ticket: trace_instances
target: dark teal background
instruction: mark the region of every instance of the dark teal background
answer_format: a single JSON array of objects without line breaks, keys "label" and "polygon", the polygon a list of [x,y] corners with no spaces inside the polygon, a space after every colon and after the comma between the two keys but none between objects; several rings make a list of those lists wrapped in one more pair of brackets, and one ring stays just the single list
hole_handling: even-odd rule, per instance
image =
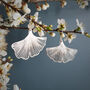
[{"label": "dark teal background", "polygon": [[[46,36],[48,37],[47,44],[43,51],[37,56],[34,58],[30,58],[29,60],[25,61],[21,59],[20,60],[16,58],[12,49],[11,48],[11,44],[17,41],[24,39],[27,35],[27,31],[21,30],[12,30],[11,28],[10,32],[7,37],[8,47],[8,55],[9,55],[14,59],[13,63],[14,65],[11,71],[9,72],[11,73],[9,85],[10,90],[12,90],[12,85],[17,84],[19,84],[17,85],[23,89],[21,90],[90,90],[90,39],[86,38],[86,37],[81,35],[77,35],[77,37],[75,40],[74,39],[70,45],[66,42],[64,43],[69,47],[78,49],[78,52],[74,60],[71,62],[65,64],[61,63],[56,63],[49,59],[49,58],[46,54],[46,50],[45,52],[46,47],[48,47],[57,46],[59,43],[59,37],[58,33],[55,34],[57,34],[55,38],[53,38],[48,35]],[[57,19],[60,18],[64,18],[67,22],[68,27],[67,25],[68,30],[71,30],[76,28],[76,18],[77,18],[85,24],[85,30],[90,33],[90,7],[87,8],[83,10],[79,8],[76,2],[72,0],[73,1],[69,0],[71,1],[68,1],[68,5],[64,8],[63,9],[61,8],[59,3],[58,2],[54,3],[50,3],[51,7],[46,11],[41,11],[40,14],[40,18],[43,22],[45,24],[53,24],[55,29],[57,25]],[[33,15],[36,10],[34,5],[33,4],[29,4],[30,9],[31,7],[32,13]],[[2,6],[0,12],[4,14],[4,10]]]}]

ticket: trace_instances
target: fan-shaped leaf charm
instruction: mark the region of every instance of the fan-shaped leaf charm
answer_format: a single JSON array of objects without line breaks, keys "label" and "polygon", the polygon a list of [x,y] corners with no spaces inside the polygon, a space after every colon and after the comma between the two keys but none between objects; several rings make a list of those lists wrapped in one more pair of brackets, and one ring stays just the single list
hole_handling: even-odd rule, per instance
[{"label": "fan-shaped leaf charm", "polygon": [[38,37],[34,35],[33,35],[32,31],[29,31],[29,33],[27,37],[23,40],[16,42],[12,44],[12,47],[15,52],[16,57],[20,59],[21,58],[26,60],[27,59],[30,57],[32,57],[37,56],[40,52],[40,50],[41,52],[46,44],[47,37]]}]

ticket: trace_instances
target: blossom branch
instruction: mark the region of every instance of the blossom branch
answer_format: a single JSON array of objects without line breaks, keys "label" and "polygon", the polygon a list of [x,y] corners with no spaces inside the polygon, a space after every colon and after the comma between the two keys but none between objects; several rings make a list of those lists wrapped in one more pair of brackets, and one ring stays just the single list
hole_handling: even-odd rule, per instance
[{"label": "blossom branch", "polygon": [[[43,28],[45,32],[46,31],[46,32],[49,31],[62,32],[67,34],[68,33],[75,33],[82,34],[82,32],[79,32],[75,30],[71,31],[61,31],[59,28],[51,30],[47,29],[46,28],[46,26],[42,24],[40,24],[33,19],[30,18],[33,16],[29,15],[26,15],[27,19],[31,19],[34,24],[39,26]],[[0,1],[7,6],[12,8],[14,11],[18,11],[20,14],[24,15],[24,13],[19,10],[18,9],[14,7],[2,0]],[[26,27],[27,28],[21,27],[12,27],[0,26],[0,28],[7,28],[20,29],[29,29]],[[85,32],[84,35],[88,34],[89,33]],[[41,1],[43,0],[39,0],[37,1]],[[53,1],[57,1],[59,0],[55,0]],[[33,1],[35,0],[30,0]],[[49,0],[52,1],[54,0]],[[46,1],[48,0],[44,0]]]},{"label": "blossom branch", "polygon": [[[53,2],[51,1],[59,2],[64,0],[28,0],[28,2],[34,2],[32,3],[41,2],[46,2],[44,1]],[[90,1],[90,0],[86,0],[89,1]],[[75,0],[75,1],[76,1],[77,0]]]},{"label": "blossom branch", "polygon": [[60,0],[28,0],[28,2],[33,2],[33,3],[46,1],[62,1]]},{"label": "blossom branch", "polygon": [[11,8],[15,11],[17,11],[21,14],[23,15],[23,11],[22,13],[21,11],[14,7],[2,0],[0,0],[3,4]]},{"label": "blossom branch", "polygon": [[[66,34],[69,33],[73,33],[82,34],[82,32],[79,32],[75,30],[71,31],[60,31],[60,29],[58,28],[56,29],[51,30],[45,29],[44,30],[44,31],[48,32],[46,31],[55,32],[62,32]],[[11,27],[5,26],[0,26],[1,29],[6,29],[4,30],[9,29],[17,29],[24,30],[28,30],[28,27],[13,27],[15,26]],[[84,34],[89,34],[86,32],[84,32]],[[41,26],[41,25],[40,24],[40,26]]]},{"label": "blossom branch", "polygon": [[1,29],[6,29],[4,30],[9,29],[16,29],[27,30],[29,28],[25,27],[13,27],[15,26],[11,27],[6,26],[2,25],[4,26],[0,26]]}]

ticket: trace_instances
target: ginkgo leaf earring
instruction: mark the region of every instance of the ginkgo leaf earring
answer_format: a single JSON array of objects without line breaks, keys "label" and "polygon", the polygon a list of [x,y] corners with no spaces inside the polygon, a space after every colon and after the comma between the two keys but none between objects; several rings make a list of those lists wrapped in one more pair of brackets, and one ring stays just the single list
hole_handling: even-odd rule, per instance
[{"label": "ginkgo leaf earring", "polygon": [[69,48],[64,45],[63,41],[61,41],[59,46],[55,47],[49,48],[46,49],[48,57],[49,56],[54,62],[63,63],[61,62],[66,63],[73,60],[77,52],[77,49],[75,49]]},{"label": "ginkgo leaf earring", "polygon": [[29,33],[27,37],[23,40],[16,42],[12,44],[12,47],[15,52],[16,57],[20,59],[21,58],[26,60],[30,57],[32,57],[37,56],[40,52],[40,50],[41,52],[46,44],[47,37],[38,37],[34,35],[33,35],[32,31],[33,30],[29,31]]}]

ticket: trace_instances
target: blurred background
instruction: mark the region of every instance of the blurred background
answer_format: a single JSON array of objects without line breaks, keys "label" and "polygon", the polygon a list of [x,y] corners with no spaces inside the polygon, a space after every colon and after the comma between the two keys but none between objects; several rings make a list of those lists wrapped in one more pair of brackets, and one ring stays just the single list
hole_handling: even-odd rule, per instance
[{"label": "blurred background", "polygon": [[[59,45],[59,35],[57,32],[55,38],[53,38],[48,35],[46,36],[48,37],[47,44],[43,51],[37,56],[33,58],[31,58],[26,61],[25,61],[21,59],[17,59],[14,54],[14,52],[11,47],[11,44],[15,42],[23,39],[27,36],[28,32],[23,30],[12,30],[11,28],[11,30],[7,36],[6,38],[8,43],[8,55],[12,57],[14,59],[13,63],[14,65],[10,72],[11,73],[9,85],[9,90],[12,90],[12,86],[15,84],[17,84],[23,90],[90,90],[90,39],[82,35],[77,35],[77,38],[73,40],[71,44],[70,44],[67,42],[64,43],[68,46],[68,47],[78,49],[78,52],[74,60],[70,62],[65,64],[61,63],[56,63],[49,59],[49,58],[46,53],[46,49],[47,47],[51,47]],[[39,19],[43,21],[44,24],[48,24],[48,25],[52,24],[54,27],[55,29],[57,26],[57,19],[60,18],[60,19],[63,18],[66,20],[68,30],[72,30],[76,28],[76,18],[78,18],[81,23],[82,21],[85,25],[85,30],[90,33],[90,7],[89,7],[85,9],[80,9],[76,2],[72,0],[68,1],[68,3],[66,7],[62,9],[60,6],[61,5],[57,2],[51,2],[49,3],[51,7],[47,10],[45,11],[41,11],[39,17],[40,17]],[[31,14],[33,15],[36,11],[35,5],[33,4],[29,4],[29,8],[30,7],[32,11]],[[0,13],[5,13],[4,9],[1,5]]]}]

